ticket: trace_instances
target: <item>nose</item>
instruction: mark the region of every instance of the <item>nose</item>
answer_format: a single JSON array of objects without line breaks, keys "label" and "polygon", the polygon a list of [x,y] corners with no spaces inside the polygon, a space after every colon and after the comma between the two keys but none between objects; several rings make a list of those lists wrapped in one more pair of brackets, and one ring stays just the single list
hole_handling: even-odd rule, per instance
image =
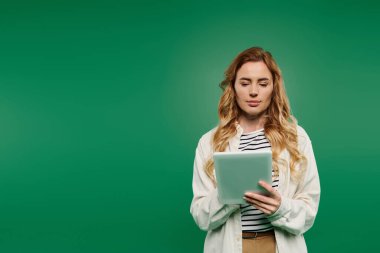
[{"label": "nose", "polygon": [[250,85],[249,94],[252,96],[257,96],[258,94],[258,89],[256,84],[252,84]]}]

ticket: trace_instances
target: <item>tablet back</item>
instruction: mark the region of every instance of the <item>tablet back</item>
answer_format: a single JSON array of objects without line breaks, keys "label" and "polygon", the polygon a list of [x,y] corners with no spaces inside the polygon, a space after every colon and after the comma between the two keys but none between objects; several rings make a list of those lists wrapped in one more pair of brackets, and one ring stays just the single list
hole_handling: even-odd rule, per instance
[{"label": "tablet back", "polygon": [[241,151],[237,152],[215,152],[213,156],[219,199],[224,204],[247,204],[243,198],[245,192],[250,191],[263,193],[267,193],[262,187],[258,185],[258,180],[263,180],[272,185],[272,155],[271,151]]}]

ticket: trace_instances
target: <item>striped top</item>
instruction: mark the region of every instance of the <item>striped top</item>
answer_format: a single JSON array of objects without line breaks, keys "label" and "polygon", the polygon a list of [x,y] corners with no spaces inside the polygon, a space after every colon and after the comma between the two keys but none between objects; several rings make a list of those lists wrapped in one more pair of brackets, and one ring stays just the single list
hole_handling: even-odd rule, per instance
[{"label": "striped top", "polygon": [[[272,225],[263,212],[256,208],[252,205],[248,204],[241,204],[240,207],[241,214],[242,232],[260,232],[267,231],[273,229]],[[252,150],[271,150],[271,146],[264,133],[264,129],[260,129],[254,132],[246,133],[242,134],[240,139],[239,150],[243,151]],[[276,189],[278,186],[279,181],[277,177],[272,183],[272,187]],[[274,171],[272,169],[272,176],[274,175]]]}]

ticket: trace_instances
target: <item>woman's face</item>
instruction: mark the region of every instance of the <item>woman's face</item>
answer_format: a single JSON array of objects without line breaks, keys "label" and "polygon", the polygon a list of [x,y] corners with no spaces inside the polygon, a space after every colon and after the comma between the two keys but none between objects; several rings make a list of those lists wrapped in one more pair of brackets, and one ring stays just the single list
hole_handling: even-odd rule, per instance
[{"label": "woman's face", "polygon": [[245,117],[249,118],[254,119],[260,116],[267,109],[270,104],[272,96],[273,88],[273,82],[271,73],[268,68],[264,62],[260,61],[261,62],[248,62],[242,65],[240,69],[238,70],[234,86],[236,93],[236,97],[237,103],[240,108],[243,112]]}]

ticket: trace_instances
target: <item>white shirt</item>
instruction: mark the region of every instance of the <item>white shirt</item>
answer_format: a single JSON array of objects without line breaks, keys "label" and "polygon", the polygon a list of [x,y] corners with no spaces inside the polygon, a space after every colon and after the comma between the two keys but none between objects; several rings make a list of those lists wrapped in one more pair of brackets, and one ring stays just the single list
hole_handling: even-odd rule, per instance
[{"label": "white shirt", "polygon": [[[267,217],[271,222],[274,227],[276,242],[276,252],[283,253],[307,252],[307,248],[303,235],[313,225],[318,209],[320,197],[320,186],[319,177],[310,138],[302,127],[297,126],[298,142],[299,149],[306,157],[308,161],[305,174],[302,180],[297,183],[290,179],[290,169],[283,170],[279,169],[279,184],[278,191],[282,197],[281,204],[278,210],[273,214]],[[199,228],[207,232],[204,245],[204,253],[242,253],[242,233],[240,205],[231,205],[221,204],[218,199],[217,189],[213,185],[211,180],[206,174],[204,170],[205,161],[212,157],[213,151],[211,147],[212,136],[217,128],[217,126],[203,135],[199,141],[195,153],[192,188],[193,188],[193,197],[190,208],[190,212]],[[238,146],[243,129],[237,124],[237,133],[234,137],[230,139],[226,152],[238,151]],[[281,152],[280,157],[289,162],[290,156],[287,150]],[[296,165],[296,169],[300,168]]]}]

